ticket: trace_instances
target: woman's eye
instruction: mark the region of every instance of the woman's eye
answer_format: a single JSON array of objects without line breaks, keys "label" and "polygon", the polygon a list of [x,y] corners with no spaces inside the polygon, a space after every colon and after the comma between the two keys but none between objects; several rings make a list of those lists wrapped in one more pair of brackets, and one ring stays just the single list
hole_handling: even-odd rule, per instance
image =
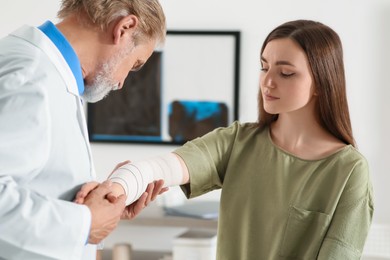
[{"label": "woman's eye", "polygon": [[281,73],[282,77],[287,77],[285,78],[293,76],[295,73],[282,73],[284,72]]},{"label": "woman's eye", "polygon": [[263,68],[265,67],[261,68],[262,73],[263,72],[267,72],[268,70],[268,68]]}]

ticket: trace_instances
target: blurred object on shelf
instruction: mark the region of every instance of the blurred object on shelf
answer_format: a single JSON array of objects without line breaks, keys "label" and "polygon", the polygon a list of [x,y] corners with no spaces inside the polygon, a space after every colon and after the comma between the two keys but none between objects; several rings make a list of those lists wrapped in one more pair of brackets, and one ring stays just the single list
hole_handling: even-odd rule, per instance
[{"label": "blurred object on shelf", "polygon": [[182,205],[169,207],[164,207],[164,211],[165,211],[167,215],[176,216],[188,217],[206,219],[218,219],[219,207],[219,202],[217,201],[197,201],[195,202],[188,202]]},{"label": "blurred object on shelf", "polygon": [[112,250],[112,260],[131,260],[132,258],[132,248],[130,244],[126,243],[121,243],[119,244],[115,244]]},{"label": "blurred object on shelf", "polygon": [[211,231],[189,230],[174,239],[173,244],[173,260],[184,260],[182,259],[191,260],[216,260],[216,250],[217,232]]}]

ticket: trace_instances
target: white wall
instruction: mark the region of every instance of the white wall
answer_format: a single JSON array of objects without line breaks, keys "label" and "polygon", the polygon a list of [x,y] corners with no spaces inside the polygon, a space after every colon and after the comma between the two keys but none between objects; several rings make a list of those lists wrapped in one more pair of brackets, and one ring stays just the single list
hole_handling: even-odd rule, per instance
[{"label": "white wall", "polygon": [[49,19],[56,22],[56,14],[60,4],[60,0],[41,0],[38,2],[34,1],[12,0],[14,1],[4,0],[0,0],[0,38],[6,35],[13,30],[24,24],[39,25]]},{"label": "white wall", "polygon": [[[390,207],[387,201],[390,196],[390,153],[388,149],[390,145],[390,122],[389,118],[390,104],[389,66],[390,54],[390,2],[386,0],[327,0],[297,0],[293,1],[283,0],[268,1],[232,0],[161,0],[166,13],[169,29],[224,30],[238,30],[242,32],[240,96],[240,121],[255,121],[257,116],[256,96],[258,87],[259,61],[259,50],[263,40],[269,31],[279,24],[288,20],[304,18],[317,20],[329,25],[337,31],[343,41],[350,108],[355,135],[361,151],[369,161],[375,193],[376,210],[374,219],[376,223],[390,224]],[[9,0],[0,0],[0,38],[23,23],[37,25],[48,19],[54,19],[59,4],[59,0],[39,0],[39,6],[34,7],[35,1]],[[176,147],[172,146],[141,145],[123,144],[118,145],[102,144],[92,144],[96,166],[100,179],[104,179],[117,162],[127,159],[135,160],[170,151]],[[217,192],[213,197],[219,197]]]},{"label": "white wall", "polygon": [[[336,0],[323,1],[303,0],[292,1],[282,0],[273,1],[197,0],[161,0],[166,13],[169,29],[240,30],[242,35],[240,82],[240,121],[254,121],[257,117],[257,109],[256,96],[258,88],[259,62],[259,50],[263,40],[271,29],[283,22],[294,19],[314,19],[329,25],[339,33],[344,45],[345,62],[350,109],[354,131],[360,150],[369,160],[375,192],[376,211],[374,222],[390,224],[390,208],[386,199],[390,197],[390,167],[386,162],[390,161],[390,153],[384,149],[390,146],[390,118],[385,112],[390,110],[390,103],[386,101],[390,96],[389,82],[387,75],[389,68],[386,62],[390,59],[390,53],[387,48],[390,44],[390,2],[383,0],[346,0],[342,1]],[[135,160],[144,156],[172,150],[174,147],[127,145],[109,145],[93,144],[94,151],[97,158],[97,168],[106,172],[110,170],[115,161],[128,158]]]}]

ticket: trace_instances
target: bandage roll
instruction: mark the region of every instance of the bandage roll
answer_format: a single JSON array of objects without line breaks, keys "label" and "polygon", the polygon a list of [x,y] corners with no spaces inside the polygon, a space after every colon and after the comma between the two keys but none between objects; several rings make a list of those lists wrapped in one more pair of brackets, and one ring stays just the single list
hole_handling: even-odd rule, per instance
[{"label": "bandage roll", "polygon": [[109,179],[113,182],[120,184],[124,189],[127,196],[126,205],[130,204],[137,200],[146,190],[148,184],[156,180],[164,179],[164,187],[180,185],[183,178],[183,171],[179,159],[173,154],[169,154],[157,157],[124,165],[114,172]]}]

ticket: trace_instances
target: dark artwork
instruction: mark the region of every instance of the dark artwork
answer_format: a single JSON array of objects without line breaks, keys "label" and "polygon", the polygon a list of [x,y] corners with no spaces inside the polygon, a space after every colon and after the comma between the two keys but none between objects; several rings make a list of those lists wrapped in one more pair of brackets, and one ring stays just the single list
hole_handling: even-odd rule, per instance
[{"label": "dark artwork", "polygon": [[112,92],[108,97],[96,103],[88,104],[88,118],[90,135],[90,139],[96,141],[161,141],[161,72],[162,56],[161,52],[154,52],[140,71],[136,72],[130,72],[121,90]]},{"label": "dark artwork", "polygon": [[[167,31],[167,40],[162,50],[154,52],[140,71],[130,73],[121,90],[112,92],[108,97],[96,103],[88,104],[88,129],[91,142],[116,142],[170,144],[182,144],[189,140],[199,137],[219,127],[227,127],[230,120],[238,120],[238,99],[240,32],[236,31]],[[202,67],[206,56],[208,63],[213,64],[211,69],[197,69]],[[189,47],[191,51],[191,59],[187,57]],[[218,67],[222,68],[215,73],[213,69]],[[211,90],[205,85],[210,85],[213,89]],[[218,77],[223,77],[220,82]],[[219,51],[214,51],[216,47]],[[218,94],[223,91],[223,95]]]},{"label": "dark artwork", "polygon": [[169,111],[169,133],[174,142],[182,142],[199,137],[209,132],[218,127],[225,127],[228,123],[228,109],[225,103],[197,101],[175,101],[171,103]]}]

